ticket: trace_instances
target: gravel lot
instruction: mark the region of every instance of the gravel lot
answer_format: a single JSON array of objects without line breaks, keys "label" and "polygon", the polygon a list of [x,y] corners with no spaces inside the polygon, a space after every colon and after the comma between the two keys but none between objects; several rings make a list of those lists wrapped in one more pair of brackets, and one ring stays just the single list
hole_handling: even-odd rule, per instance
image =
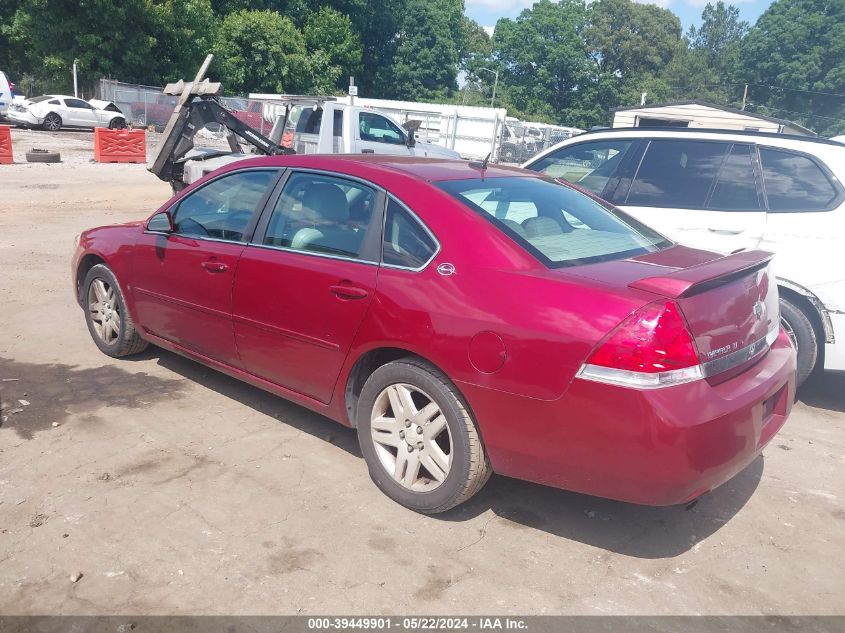
[{"label": "gravel lot", "polygon": [[18,161],[31,146],[62,151],[64,164],[0,166],[0,382],[5,420],[0,428],[0,614],[421,614],[845,614],[845,508],[845,375],[816,376],[801,395],[789,423],[761,457],[743,473],[690,508],[643,508],[497,477],[470,503],[441,517],[419,516],[387,500],[370,481],[352,430],[168,352],[152,349],[137,359],[116,361],[101,355],[91,341],[70,287],[69,267],[73,237],[86,227],[144,217],[168,197],[169,189],[139,165],[94,165],[91,133],[12,131]]}]

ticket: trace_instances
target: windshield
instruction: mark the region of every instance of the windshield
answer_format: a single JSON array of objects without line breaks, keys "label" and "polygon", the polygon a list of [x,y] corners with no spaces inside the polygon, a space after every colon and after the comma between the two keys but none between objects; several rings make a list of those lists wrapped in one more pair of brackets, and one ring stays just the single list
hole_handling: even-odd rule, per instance
[{"label": "windshield", "polygon": [[491,221],[500,229],[549,267],[568,266],[606,261],[645,254],[666,248],[673,243],[617,210],[608,209],[581,192],[548,179],[524,177],[501,178],[448,181],[437,183],[439,187]]},{"label": "windshield", "polygon": [[29,99],[30,103],[34,103],[33,104],[48,100],[49,99],[53,98],[54,97],[47,95],[36,97]]}]

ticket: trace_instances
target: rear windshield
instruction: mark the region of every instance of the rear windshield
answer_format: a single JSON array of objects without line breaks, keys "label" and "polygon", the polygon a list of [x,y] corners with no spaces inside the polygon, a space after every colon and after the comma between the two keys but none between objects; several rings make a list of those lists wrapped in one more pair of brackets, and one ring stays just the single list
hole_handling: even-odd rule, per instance
[{"label": "rear windshield", "polygon": [[35,97],[28,100],[32,103],[38,103],[52,98],[52,97],[48,95],[44,95],[44,96]]},{"label": "rear windshield", "polygon": [[437,186],[489,220],[546,265],[550,267],[573,266],[641,255],[669,247],[673,243],[618,210],[608,209],[580,192],[550,179],[527,177],[507,177],[501,178],[460,180],[439,182]]}]

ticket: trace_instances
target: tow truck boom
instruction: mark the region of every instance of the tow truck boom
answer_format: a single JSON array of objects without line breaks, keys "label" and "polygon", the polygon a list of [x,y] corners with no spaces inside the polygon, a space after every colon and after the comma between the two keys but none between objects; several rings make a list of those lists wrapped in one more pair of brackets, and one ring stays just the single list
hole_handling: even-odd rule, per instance
[{"label": "tow truck boom", "polygon": [[[243,153],[238,138],[253,146],[257,153],[268,155],[288,154],[295,153],[291,149],[282,147],[241,121],[219,102],[218,98],[223,90],[222,84],[210,81],[204,77],[214,56],[209,53],[192,83],[181,81],[165,85],[164,94],[179,96],[173,112],[165,128],[161,142],[148,163],[148,170],[165,182],[170,182],[175,192],[184,188],[183,169],[187,154],[194,149],[193,139],[197,132],[210,124],[218,124],[224,127],[231,152]],[[220,154],[213,152],[209,156]]]}]

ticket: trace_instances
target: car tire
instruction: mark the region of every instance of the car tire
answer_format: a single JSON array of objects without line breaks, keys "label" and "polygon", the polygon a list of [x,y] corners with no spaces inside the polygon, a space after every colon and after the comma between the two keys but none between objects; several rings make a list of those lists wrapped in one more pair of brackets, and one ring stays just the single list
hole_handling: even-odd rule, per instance
[{"label": "car tire", "polygon": [[41,149],[33,149],[25,154],[27,162],[38,163],[57,163],[61,162],[61,157],[60,153]]},{"label": "car tire", "polygon": [[120,117],[111,120],[109,124],[109,129],[117,130],[126,129],[126,120]]},{"label": "car tire", "polygon": [[819,349],[815,329],[803,310],[787,299],[782,297],[780,301],[781,321],[784,328],[796,347],[797,351],[797,378],[796,385],[799,386],[805,382],[812,372],[817,362]]},{"label": "car tire", "polygon": [[51,112],[46,115],[42,124],[43,130],[55,132],[60,130],[63,124],[61,117],[57,113]]},{"label": "car tire", "polygon": [[80,290],[80,301],[85,311],[87,325],[92,338],[97,346],[104,354],[116,358],[124,357],[142,352],[148,346],[148,342],[139,335],[127,307],[121,290],[116,278],[110,269],[105,264],[99,264],[92,267],[87,274]]},{"label": "car tire", "polygon": [[[441,371],[419,359],[407,357],[379,367],[367,380],[360,395],[357,410],[357,430],[360,446],[373,481],[388,497],[410,509],[427,514],[444,512],[468,500],[484,486],[492,472],[480,435],[467,405],[455,386]],[[412,416],[412,422],[405,421],[402,413],[393,411],[393,397],[403,401],[402,390],[406,391],[418,416]],[[400,468],[404,471],[396,478]],[[440,477],[432,476],[436,470]]]}]

